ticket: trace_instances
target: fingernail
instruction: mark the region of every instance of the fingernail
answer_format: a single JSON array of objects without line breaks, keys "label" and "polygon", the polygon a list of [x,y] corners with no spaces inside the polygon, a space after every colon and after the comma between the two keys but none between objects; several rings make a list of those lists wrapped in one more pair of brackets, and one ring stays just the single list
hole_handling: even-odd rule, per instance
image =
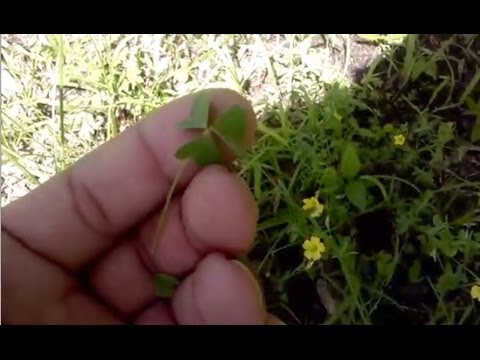
[{"label": "fingernail", "polygon": [[255,285],[257,290],[258,296],[260,300],[260,303],[265,310],[265,303],[263,293],[261,288],[260,287],[259,283],[250,270],[246,265],[241,262],[237,260],[231,260],[231,261],[239,266],[242,270],[246,272]]}]

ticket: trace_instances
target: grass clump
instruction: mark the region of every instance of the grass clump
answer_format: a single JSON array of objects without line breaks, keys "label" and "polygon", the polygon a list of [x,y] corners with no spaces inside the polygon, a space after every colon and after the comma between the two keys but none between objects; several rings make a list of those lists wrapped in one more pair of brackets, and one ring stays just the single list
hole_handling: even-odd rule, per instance
[{"label": "grass clump", "polygon": [[[479,123],[478,102],[480,97],[478,48],[479,36],[412,36],[373,65],[359,83],[349,88],[336,84],[326,87],[322,103],[314,103],[301,93],[292,93],[293,107],[275,111],[264,118],[255,151],[243,163],[243,170],[259,203],[261,215],[257,245],[251,257],[266,290],[270,309],[292,323],[363,324],[399,323],[432,324],[479,323],[478,305],[470,293],[479,280],[480,262],[478,137],[475,133]],[[302,247],[313,235],[321,240],[325,250],[314,263],[308,261],[311,257],[310,245]],[[301,206],[303,201],[312,197],[325,208],[315,217]]]}]

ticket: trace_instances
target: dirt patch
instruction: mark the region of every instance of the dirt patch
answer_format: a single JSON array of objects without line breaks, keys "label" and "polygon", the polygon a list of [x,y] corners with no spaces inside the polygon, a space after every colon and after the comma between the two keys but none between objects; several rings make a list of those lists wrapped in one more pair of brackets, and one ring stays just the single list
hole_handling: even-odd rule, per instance
[{"label": "dirt patch", "polygon": [[381,55],[381,48],[378,46],[361,40],[354,35],[350,36],[351,41],[351,45],[350,62],[348,70],[348,75],[350,80],[356,82],[360,81],[360,80],[368,70],[368,68],[377,57]]},{"label": "dirt patch", "polygon": [[389,251],[393,250],[393,242],[392,240],[394,231],[393,222],[394,216],[388,211],[383,209],[362,215],[355,220],[355,225],[358,231],[357,241],[357,245],[361,253],[370,255],[378,252],[382,250]]}]

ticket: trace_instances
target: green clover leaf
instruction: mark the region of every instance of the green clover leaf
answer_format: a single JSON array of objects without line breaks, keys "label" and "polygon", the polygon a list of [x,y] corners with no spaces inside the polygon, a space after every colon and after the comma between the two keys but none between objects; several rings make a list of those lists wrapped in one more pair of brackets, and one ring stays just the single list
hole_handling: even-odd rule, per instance
[{"label": "green clover leaf", "polygon": [[209,96],[207,92],[201,92],[196,98],[193,104],[190,116],[190,118],[181,122],[179,127],[186,129],[205,129],[208,127],[209,113],[210,101]]},{"label": "green clover leaf", "polygon": [[154,280],[154,286],[156,295],[161,298],[171,298],[173,295],[176,289],[180,283],[176,278],[167,274],[161,273],[155,275]]},{"label": "green clover leaf", "polygon": [[221,153],[218,147],[218,142],[222,142],[238,156],[242,156],[245,151],[243,142],[247,128],[246,112],[239,106],[232,106],[224,113],[210,127],[208,124],[209,99],[207,93],[200,93],[196,99],[192,108],[191,117],[187,120],[181,123],[180,126],[185,129],[205,129],[203,134],[179,148],[175,155],[179,159],[191,158],[200,166],[221,163],[222,159]]},{"label": "green clover leaf", "polygon": [[218,150],[217,145],[210,132],[207,132],[192,141],[187,143],[177,150],[176,157],[180,159],[192,158],[199,166],[204,166],[219,163],[221,159],[220,151]]},{"label": "green clover leaf", "polygon": [[240,106],[233,106],[227,111],[214,123],[212,131],[232,150],[239,156],[240,156],[244,153],[243,142],[247,128],[246,113]]}]

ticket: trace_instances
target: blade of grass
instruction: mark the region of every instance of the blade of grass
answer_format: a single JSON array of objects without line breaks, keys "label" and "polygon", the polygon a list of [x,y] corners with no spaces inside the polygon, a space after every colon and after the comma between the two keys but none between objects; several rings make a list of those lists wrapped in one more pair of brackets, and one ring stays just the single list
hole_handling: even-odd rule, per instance
[{"label": "blade of grass", "polygon": [[278,89],[280,86],[277,74],[275,69],[273,65],[272,58],[270,57],[268,49],[261,35],[256,35],[257,42],[259,43],[265,59],[266,67],[267,65],[268,74],[270,77],[275,83]]},{"label": "blade of grass", "polygon": [[5,154],[8,160],[9,160],[19,168],[22,172],[32,183],[36,185],[40,185],[40,181],[38,180],[36,176],[35,176],[21,163],[21,159],[22,157],[12,150],[6,145],[4,141],[2,141],[2,154]]},{"label": "blade of grass", "polygon": [[459,103],[462,104],[463,104],[465,100],[474,89],[477,84],[480,80],[480,68],[478,67],[476,67],[476,71],[474,76],[470,82],[467,86],[465,90],[460,98]]},{"label": "blade of grass", "polygon": [[414,67],[415,63],[415,51],[418,35],[412,34],[407,37],[406,46],[405,44],[406,49],[406,53],[404,63],[402,70],[403,81],[401,87],[405,86],[409,79]]},{"label": "blade of grass", "polygon": [[58,73],[59,107],[60,129],[60,140],[62,147],[62,152],[65,152],[65,134],[64,113],[64,90],[63,86],[64,78],[64,48],[63,44],[64,42],[63,35],[59,35],[58,63]]},{"label": "blade of grass", "polygon": [[278,132],[273,129],[270,128],[262,122],[259,122],[258,125],[258,129],[260,132],[270,136],[282,144],[282,145],[287,146],[289,145],[287,140],[286,140],[279,135]]},{"label": "blade of grass", "polygon": [[401,182],[409,186],[415,190],[419,193],[421,193],[421,190],[416,186],[410,182],[401,178],[395,176],[385,175],[375,175],[374,177],[378,178],[382,178],[394,180]]}]

